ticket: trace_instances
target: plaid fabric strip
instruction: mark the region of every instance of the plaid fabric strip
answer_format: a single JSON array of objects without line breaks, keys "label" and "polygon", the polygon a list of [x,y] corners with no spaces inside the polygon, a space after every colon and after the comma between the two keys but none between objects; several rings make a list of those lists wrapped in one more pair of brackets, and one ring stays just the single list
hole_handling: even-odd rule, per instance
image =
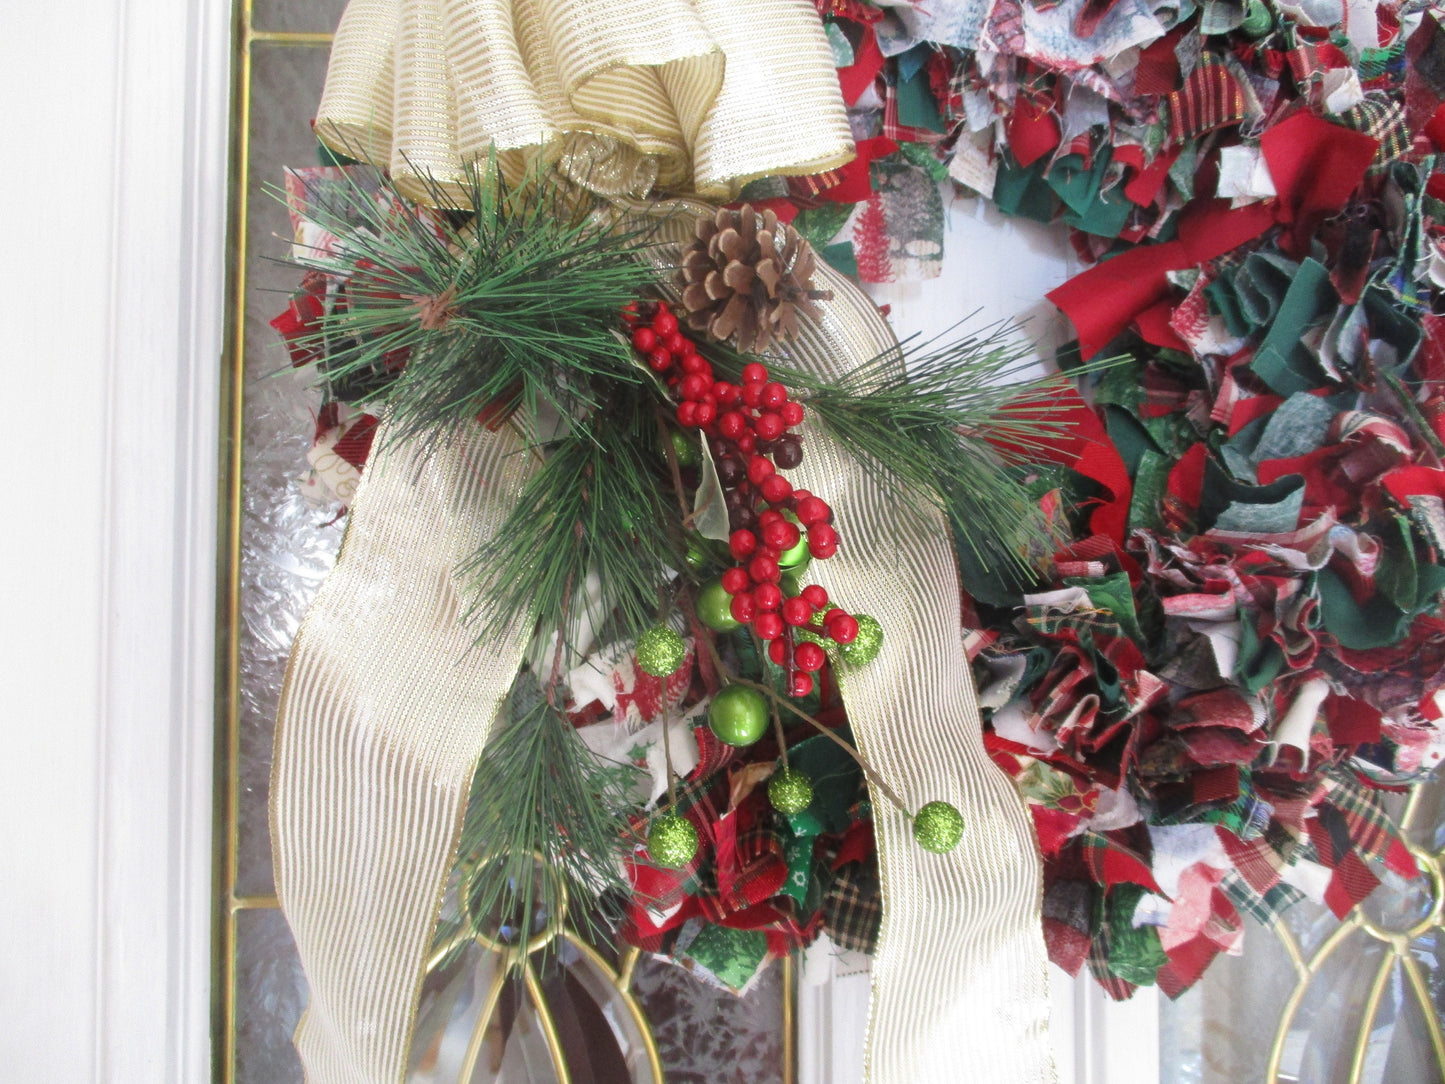
[{"label": "plaid fabric strip", "polygon": [[1336,772],[1326,782],[1328,801],[1341,815],[1353,845],[1362,855],[1378,860],[1403,876],[1413,876],[1419,873],[1414,860],[1403,846],[1393,820],[1373,792],[1348,773]]},{"label": "plaid fabric strip", "polygon": [[863,861],[847,864],[840,869],[827,890],[822,906],[823,924],[831,940],[841,947],[871,955],[875,951],[881,922],[882,904],[876,857]]},{"label": "plaid fabric strip", "polygon": [[1299,41],[1287,54],[1288,62],[1295,79],[1301,86],[1322,80],[1325,72],[1330,69],[1351,67],[1348,57],[1335,45],[1329,42],[1317,42]]},{"label": "plaid fabric strip", "polygon": [[1096,931],[1089,950],[1088,962],[1091,974],[1098,983],[1113,1000],[1120,1001],[1127,1000],[1137,990],[1136,986],[1114,975],[1110,968],[1110,947],[1112,938],[1107,923],[1101,923]]},{"label": "plaid fabric strip", "polygon": [[1371,92],[1364,99],[1338,116],[1339,122],[1346,127],[1363,133],[1378,141],[1379,147],[1369,169],[1378,170],[1411,150],[1411,140],[1403,104],[1379,92]]},{"label": "plaid fabric strip", "polygon": [[1245,97],[1235,77],[1221,58],[1206,50],[1181,88],[1169,94],[1168,101],[1170,143],[1177,145],[1210,131],[1240,123],[1246,115]]},{"label": "plaid fabric strip", "polygon": [[886,138],[898,143],[935,143],[941,138],[938,133],[901,124],[899,120],[898,93],[896,83],[890,80],[884,82],[882,135]]},{"label": "plaid fabric strip", "polygon": [[1257,892],[1244,878],[1234,871],[1230,871],[1220,883],[1220,888],[1239,911],[1263,925],[1269,925],[1282,916],[1283,912],[1304,898],[1304,894],[1291,885],[1281,882],[1264,893]]},{"label": "plaid fabric strip", "polygon": [[1226,852],[1245,881],[1257,892],[1262,894],[1267,892],[1279,883],[1282,869],[1288,864],[1286,851],[1275,845],[1283,829],[1276,822],[1264,836],[1245,842],[1226,829],[1217,828],[1216,832]]}]

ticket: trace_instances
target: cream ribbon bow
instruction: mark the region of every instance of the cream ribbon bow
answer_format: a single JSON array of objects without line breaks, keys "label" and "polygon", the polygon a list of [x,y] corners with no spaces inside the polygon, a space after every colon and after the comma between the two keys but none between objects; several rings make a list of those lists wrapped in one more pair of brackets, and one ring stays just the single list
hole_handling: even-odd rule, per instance
[{"label": "cream ribbon bow", "polygon": [[427,177],[445,189],[464,180],[464,167],[495,150],[510,180],[522,174],[532,156],[582,155],[587,169],[607,173],[614,193],[641,196],[652,186],[726,200],[757,176],[813,174],[840,166],[854,157],[853,143],[826,40],[812,4],[801,0],[352,0],[339,24],[316,131],[335,150],[389,168],[398,187],[413,198],[428,199]]}]

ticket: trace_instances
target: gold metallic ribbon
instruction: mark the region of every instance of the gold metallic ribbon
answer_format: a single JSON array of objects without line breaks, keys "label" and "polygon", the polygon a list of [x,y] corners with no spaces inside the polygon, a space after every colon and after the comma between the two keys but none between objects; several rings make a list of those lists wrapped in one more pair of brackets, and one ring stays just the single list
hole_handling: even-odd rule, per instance
[{"label": "gold metallic ribbon", "polygon": [[310,988],[310,1003],[294,1038],[309,1081],[319,1083],[392,1084],[403,1079],[424,970],[475,767],[494,718],[520,664],[529,633],[524,627],[492,627],[483,650],[473,645],[479,626],[462,626],[456,568],[496,531],[517,501],[531,458],[512,429],[491,433],[478,426],[453,444],[439,443],[429,454],[380,436],[353,503],[341,553],[301,626],[289,660],[278,716],[271,795],[271,823],[278,897],[289,921]]},{"label": "gold metallic ribbon", "polygon": [[[957,1084],[962,1081],[1038,1084],[1056,1079],[1048,1031],[1047,965],[1041,925],[1042,863],[1032,822],[1014,785],[990,760],[982,744],[982,726],[959,617],[960,588],[950,530],[942,513],[923,502],[917,511],[863,468],[825,428],[804,419],[805,459],[788,476],[795,486],[824,496],[834,511],[841,543],[834,557],[811,564],[808,575],[849,611],[873,615],[885,630],[884,648],[869,666],[838,674],[851,729],[864,756],[914,811],[930,800],[947,800],[963,813],[966,828],[961,845],[947,856],[925,852],[913,841],[909,819],[879,797],[873,801],[883,903],[882,928],[872,964],[872,988],[864,1078],[874,1084]],[[789,366],[835,378],[899,345],[873,301],[833,268],[821,263],[813,284],[834,294],[817,321],[803,319],[799,337],[780,351]],[[651,209],[679,245],[689,241],[692,217],[714,209],[688,201],[672,201]],[[661,253],[662,267],[680,262]]]},{"label": "gold metallic ribbon", "polygon": [[465,166],[495,150],[505,174],[515,180],[534,154],[581,157],[600,174],[595,186],[611,194],[644,195],[653,183],[666,190],[730,199],[743,182],[766,175],[808,175],[843,165],[855,153],[829,50],[814,8],[807,0],[351,0],[338,29],[317,122],[317,134],[335,150],[390,168],[399,189],[416,199],[428,199],[424,177],[455,193],[465,181]]},{"label": "gold metallic ribbon", "polygon": [[[884,648],[871,665],[839,674],[850,725],[861,752],[913,810],[937,798],[953,803],[964,815],[965,833],[956,851],[932,855],[915,844],[907,817],[876,797],[873,805],[883,903],[882,927],[874,959],[864,1078],[877,1084],[955,1084],[960,1081],[1041,1082],[1055,1079],[1049,1043],[1046,959],[1041,927],[1042,868],[1032,823],[1013,784],[992,764],[983,747],[981,722],[959,621],[959,586],[950,531],[940,511],[918,514],[872,476],[822,427],[804,424],[805,460],[790,476],[795,485],[827,497],[843,543],[833,558],[812,564],[810,574],[841,606],[874,616],[885,630]],[[818,324],[807,324],[786,353],[791,363],[816,374],[835,375],[898,344],[874,305],[846,279],[824,266],[813,281],[834,294]]]}]

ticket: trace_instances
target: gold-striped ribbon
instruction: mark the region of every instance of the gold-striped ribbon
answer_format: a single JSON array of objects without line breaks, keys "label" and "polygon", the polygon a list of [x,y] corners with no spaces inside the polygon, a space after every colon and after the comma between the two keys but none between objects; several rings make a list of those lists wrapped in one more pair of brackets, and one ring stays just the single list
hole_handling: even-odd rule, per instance
[{"label": "gold-striped ribbon", "polygon": [[855,153],[827,42],[809,0],[351,0],[339,26],[317,121],[317,134],[337,151],[388,167],[399,187],[414,198],[427,199],[426,179],[453,193],[464,186],[466,165],[497,151],[504,172],[514,180],[537,152],[557,157],[586,145],[589,162],[603,157],[599,145],[633,165],[641,154],[650,171],[618,170],[628,181],[615,192],[641,196],[653,182],[665,190],[729,199],[744,182],[761,176],[814,174],[843,164]]},{"label": "gold-striped ribbon", "polygon": [[[864,1078],[877,1084],[955,1084],[960,1081],[1041,1082],[1055,1079],[1049,1042],[1046,959],[1041,930],[1042,865],[1032,823],[1012,782],[992,764],[983,747],[981,722],[958,614],[960,591],[951,536],[941,511],[918,511],[870,474],[822,427],[804,423],[805,461],[790,474],[794,485],[827,497],[843,544],[833,558],[810,565],[810,574],[842,607],[874,616],[885,630],[884,648],[870,665],[838,675],[851,728],[863,755],[914,811],[930,800],[948,800],[962,812],[967,827],[958,849],[944,856],[925,852],[914,842],[908,817],[878,798],[873,803],[883,903],[882,927],[872,964],[872,990]],[[818,323],[806,323],[786,352],[789,362],[809,372],[833,376],[898,344],[876,307],[846,279],[824,265],[813,280],[834,294]]]},{"label": "gold-striped ribbon", "polygon": [[[271,824],[277,893],[291,927],[310,988],[310,1002],[294,1039],[308,1078],[317,1084],[392,1084],[403,1079],[426,960],[438,918],[442,889],[453,864],[469,787],[490,727],[519,667],[530,631],[523,627],[463,626],[459,616],[467,601],[456,568],[498,529],[516,503],[532,459],[512,429],[490,432],[477,425],[456,442],[424,451],[389,439],[383,428],[352,505],[341,553],[301,625],[290,656],[278,714],[271,796]],[[485,649],[475,647],[476,628],[489,628]]]}]

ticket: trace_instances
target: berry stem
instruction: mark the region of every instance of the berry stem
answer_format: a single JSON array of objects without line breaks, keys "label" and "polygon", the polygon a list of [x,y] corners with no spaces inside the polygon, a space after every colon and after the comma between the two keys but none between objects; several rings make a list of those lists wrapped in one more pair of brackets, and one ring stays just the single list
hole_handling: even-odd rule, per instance
[{"label": "berry stem", "polygon": [[785,732],[781,722],[781,717],[775,702],[771,707],[772,720],[781,758],[782,768],[786,771],[789,767],[788,750]]},{"label": "berry stem", "polygon": [[686,503],[679,465],[663,410],[660,405],[654,405],[654,413],[658,428],[659,440],[668,463],[674,492],[677,498],[682,523],[687,524],[691,518]]},{"label": "berry stem", "polygon": [[900,811],[911,817],[907,806],[873,768],[856,748],[809,714],[796,707],[785,698],[779,696],[770,686],[732,675],[729,683],[751,687],[761,692],[773,702],[775,708],[779,706],[786,709],[841,747],[859,765],[870,785]]},{"label": "berry stem", "polygon": [[662,721],[662,731],[664,754],[667,776],[667,784],[669,807],[676,813],[676,791],[675,782],[676,774],[674,770],[670,752],[670,730],[671,712],[667,712]]}]

